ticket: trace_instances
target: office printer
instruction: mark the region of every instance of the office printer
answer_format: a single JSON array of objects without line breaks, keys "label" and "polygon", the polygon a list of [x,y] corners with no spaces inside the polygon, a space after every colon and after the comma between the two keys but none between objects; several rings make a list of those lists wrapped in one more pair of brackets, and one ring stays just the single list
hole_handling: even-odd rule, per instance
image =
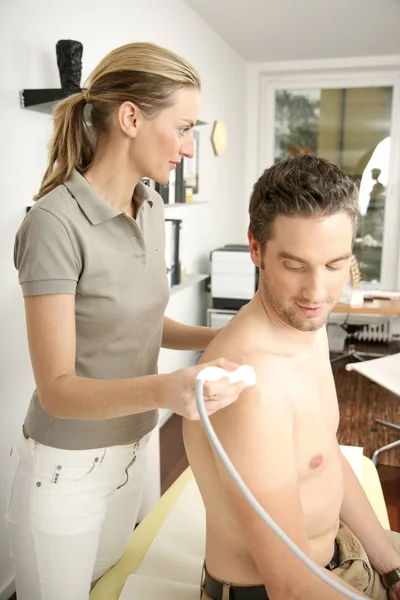
[{"label": "office printer", "polygon": [[212,251],[210,256],[211,262],[211,287],[212,305],[214,309],[229,310],[238,310],[252,299],[257,289],[258,283],[258,269],[251,260],[249,249],[247,245],[238,245],[230,244]]}]

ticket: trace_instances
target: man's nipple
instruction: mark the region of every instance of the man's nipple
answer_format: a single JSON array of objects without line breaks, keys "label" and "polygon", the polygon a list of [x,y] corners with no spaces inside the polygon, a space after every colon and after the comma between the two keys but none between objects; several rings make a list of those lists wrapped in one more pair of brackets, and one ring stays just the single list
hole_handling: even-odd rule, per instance
[{"label": "man's nipple", "polygon": [[322,464],[323,460],[323,456],[322,454],[318,454],[314,456],[313,456],[309,463],[309,467],[312,469],[316,469],[317,468]]}]

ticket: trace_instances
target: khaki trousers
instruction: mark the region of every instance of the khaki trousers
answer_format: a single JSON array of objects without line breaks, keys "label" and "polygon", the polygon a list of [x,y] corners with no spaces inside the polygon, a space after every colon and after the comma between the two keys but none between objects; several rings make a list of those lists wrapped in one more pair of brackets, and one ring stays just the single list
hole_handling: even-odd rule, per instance
[{"label": "khaki trousers", "polygon": [[[373,600],[387,600],[388,596],[387,591],[383,585],[379,575],[371,565],[363,547],[360,542],[348,528],[348,527],[341,522],[336,541],[338,542],[340,566],[332,571],[344,581]],[[210,597],[202,586],[201,600],[230,600],[231,596],[231,589],[236,587],[228,582],[224,582],[223,594],[222,598],[214,599]],[[386,532],[400,556],[400,534],[388,531]],[[266,591],[265,593],[265,600],[269,599]]]}]

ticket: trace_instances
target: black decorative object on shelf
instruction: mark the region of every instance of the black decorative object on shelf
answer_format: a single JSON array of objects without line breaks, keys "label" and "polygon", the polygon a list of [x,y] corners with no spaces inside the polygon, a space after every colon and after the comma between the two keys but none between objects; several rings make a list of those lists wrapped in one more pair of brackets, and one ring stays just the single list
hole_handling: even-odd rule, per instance
[{"label": "black decorative object on shelf", "polygon": [[83,46],[81,42],[73,40],[59,40],[56,45],[57,64],[60,76],[61,85],[62,89],[78,91],[80,89],[82,70],[82,60]]},{"label": "black decorative object on shelf", "polygon": [[21,108],[26,108],[44,113],[51,114],[56,104],[65,98],[77,92],[81,91],[82,62],[83,46],[81,42],[74,40],[59,40],[56,44],[56,52],[57,64],[60,76],[61,88],[41,89],[26,89],[20,90],[20,104]]}]

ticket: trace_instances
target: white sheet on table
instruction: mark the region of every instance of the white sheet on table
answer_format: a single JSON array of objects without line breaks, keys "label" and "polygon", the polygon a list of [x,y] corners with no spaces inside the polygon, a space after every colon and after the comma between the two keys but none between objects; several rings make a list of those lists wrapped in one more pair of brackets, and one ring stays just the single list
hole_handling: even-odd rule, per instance
[{"label": "white sheet on table", "polygon": [[360,482],[362,481],[363,461],[363,447],[348,446],[342,445],[340,447],[344,455],[352,467]]},{"label": "white sheet on table", "polygon": [[[203,503],[195,480],[191,478],[150,546],[137,572],[128,578],[120,596],[120,600],[187,600],[199,600],[201,574],[205,551],[205,512]],[[357,475],[361,480],[363,449],[359,447],[341,446],[342,451],[351,464]]]},{"label": "white sheet on table", "polygon": [[400,381],[399,377],[400,361],[400,353],[397,353],[380,358],[365,361],[358,363],[348,363],[346,366],[346,370],[350,371],[354,370],[373,381],[379,385],[387,389],[395,395],[400,396]]},{"label": "white sheet on table", "polygon": [[200,581],[205,552],[205,512],[203,503],[195,479],[191,478],[149,548],[136,574],[130,576],[127,581],[120,596],[120,600],[175,600],[198,600],[200,593]]},{"label": "white sheet on table", "polygon": [[159,579],[152,577],[148,578],[138,574],[130,576],[127,581],[120,596],[120,600],[199,600],[200,596],[200,584],[185,584],[178,581],[171,581]]}]

